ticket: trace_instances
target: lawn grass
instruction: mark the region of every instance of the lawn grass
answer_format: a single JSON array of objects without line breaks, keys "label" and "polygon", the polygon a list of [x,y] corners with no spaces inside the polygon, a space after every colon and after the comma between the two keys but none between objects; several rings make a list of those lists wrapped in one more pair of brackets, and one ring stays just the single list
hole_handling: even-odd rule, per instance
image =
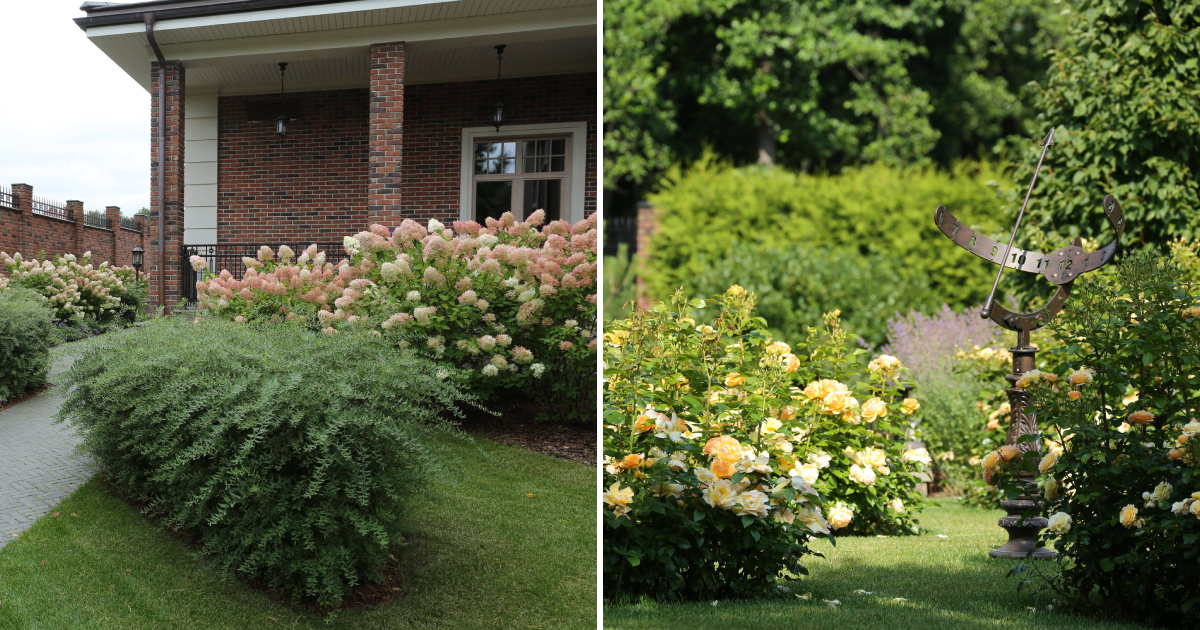
[{"label": "lawn grass", "polygon": [[457,485],[441,485],[409,502],[404,529],[413,535],[401,558],[405,580],[400,597],[368,611],[345,611],[330,625],[306,610],[282,604],[236,580],[223,580],[212,567],[193,557],[193,550],[137,511],[97,479],[89,482],[56,507],[59,517],[45,516],[0,552],[0,629],[224,629],[298,627],[349,629],[431,628],[594,628],[596,623],[596,518],[593,468],[491,442],[480,442],[477,448],[464,440],[448,439],[454,454],[461,458]]},{"label": "lawn grass", "polygon": [[[1108,621],[1069,613],[1045,611],[1055,595],[1047,593],[1035,597],[1016,593],[1017,580],[1005,577],[1016,561],[990,559],[985,552],[1007,540],[1005,534],[995,523],[1004,512],[965,507],[953,499],[935,499],[920,519],[928,533],[918,537],[841,537],[834,548],[825,540],[813,546],[827,557],[811,559],[807,564],[811,572],[802,585],[792,582],[793,592],[812,592],[811,602],[791,596],[755,601],[678,604],[605,605],[603,626],[615,630],[718,628],[725,630],[785,628],[789,629],[854,630],[960,629],[1135,630],[1145,626]],[[825,600],[841,601],[836,610],[829,607]],[[854,594],[856,590],[870,591],[870,595]]]}]

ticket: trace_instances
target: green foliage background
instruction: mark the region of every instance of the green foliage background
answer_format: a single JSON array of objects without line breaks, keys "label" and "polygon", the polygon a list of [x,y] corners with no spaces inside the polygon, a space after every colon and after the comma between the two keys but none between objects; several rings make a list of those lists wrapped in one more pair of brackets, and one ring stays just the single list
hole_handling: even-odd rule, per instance
[{"label": "green foliage background", "polygon": [[[931,169],[903,170],[880,165],[849,169],[836,176],[815,176],[759,167],[734,168],[711,157],[686,171],[674,168],[663,191],[650,198],[659,213],[659,228],[650,246],[649,260],[643,272],[652,297],[665,297],[681,286],[688,292],[697,292],[699,279],[722,265],[734,244],[786,247],[797,245],[838,248],[862,256],[884,256],[911,278],[928,277],[927,292],[954,306],[981,302],[989,289],[994,266],[949,243],[932,222],[933,211],[939,203],[948,206],[958,218],[986,232],[995,229],[990,219],[998,215],[1001,201],[996,198],[995,185],[1007,181],[1001,171],[986,163],[958,163],[950,173]],[[734,273],[752,273],[746,267],[734,265]],[[770,326],[781,325],[767,316]],[[850,309],[847,303],[832,307]],[[891,312],[873,314],[886,318]]]},{"label": "green foliage background", "polygon": [[876,0],[848,3],[825,0],[612,0],[604,3],[605,149],[606,188],[655,187],[659,176],[674,164],[699,159],[707,146],[740,164],[755,162],[757,148],[767,144],[777,148],[777,163],[794,169],[835,169],[864,162],[882,161],[892,165],[937,162],[945,166],[962,157],[977,156],[1006,134],[1021,133],[1033,110],[1023,85],[1040,77],[1049,63],[1047,53],[1063,33],[1061,7],[1050,0],[919,0],[905,4]]}]

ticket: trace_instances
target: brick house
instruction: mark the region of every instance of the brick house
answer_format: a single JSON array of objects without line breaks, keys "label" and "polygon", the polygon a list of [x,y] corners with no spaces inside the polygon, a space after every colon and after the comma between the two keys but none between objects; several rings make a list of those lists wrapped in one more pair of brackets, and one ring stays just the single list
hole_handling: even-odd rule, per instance
[{"label": "brick house", "polygon": [[333,255],[343,237],[378,222],[393,228],[405,219],[478,220],[510,211],[520,217],[540,208],[563,220],[580,221],[597,209],[597,6],[595,0],[155,0],[131,3],[87,2],[80,8],[88,15],[75,20],[94,44],[151,93],[151,219],[145,266],[151,281],[151,301],[170,306],[194,293],[194,278],[185,260],[194,252],[237,274],[240,257],[264,245],[319,243]]}]

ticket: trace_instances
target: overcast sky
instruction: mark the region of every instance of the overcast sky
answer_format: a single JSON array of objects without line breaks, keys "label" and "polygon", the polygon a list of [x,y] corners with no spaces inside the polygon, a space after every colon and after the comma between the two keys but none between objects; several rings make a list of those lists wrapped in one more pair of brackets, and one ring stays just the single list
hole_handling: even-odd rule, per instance
[{"label": "overcast sky", "polygon": [[0,145],[0,186],[23,182],[34,187],[34,194],[57,201],[82,200],[86,209],[101,209],[108,204],[120,206],[123,214],[130,215],[149,204],[150,165],[150,95],[88,40],[71,19],[85,15],[78,9],[83,0],[0,0],[0,23],[5,27],[0,42]]}]

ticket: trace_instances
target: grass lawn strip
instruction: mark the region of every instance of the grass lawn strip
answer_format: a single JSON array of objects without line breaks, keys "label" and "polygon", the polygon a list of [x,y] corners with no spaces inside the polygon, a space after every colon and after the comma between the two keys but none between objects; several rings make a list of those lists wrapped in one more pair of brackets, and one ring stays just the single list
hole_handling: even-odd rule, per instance
[{"label": "grass lawn strip", "polygon": [[185,545],[93,479],[38,522],[0,552],[0,628],[139,629],[321,627],[353,629],[379,629],[425,627],[468,628],[593,628],[596,620],[594,469],[499,444],[482,442],[479,448],[463,440],[451,440],[451,448],[462,460],[456,484],[436,487],[409,501],[404,529],[412,541],[402,553],[403,591],[399,598],[368,611],[346,611],[331,625],[305,610],[282,604],[236,580],[224,580]]},{"label": "grass lawn strip", "polygon": [[[652,603],[629,606],[605,606],[604,626],[614,630],[717,628],[724,630],[781,629],[893,630],[960,629],[1132,630],[1146,628],[1138,624],[1107,621],[1068,613],[1045,611],[1054,596],[1049,592],[1034,598],[1016,592],[1017,580],[1004,577],[1016,561],[994,560],[985,555],[988,549],[1002,544],[1007,536],[995,523],[1004,512],[965,507],[953,499],[935,499],[920,519],[929,532],[919,537],[839,537],[835,548],[823,539],[813,546],[827,558],[812,558],[807,565],[811,572],[802,587],[792,583],[793,592],[813,592],[812,601],[802,601],[791,595],[777,599],[739,602],[729,601],[661,605]],[[841,601],[836,610],[829,607],[825,600]],[[855,594],[856,590],[869,591],[870,595]]]}]

